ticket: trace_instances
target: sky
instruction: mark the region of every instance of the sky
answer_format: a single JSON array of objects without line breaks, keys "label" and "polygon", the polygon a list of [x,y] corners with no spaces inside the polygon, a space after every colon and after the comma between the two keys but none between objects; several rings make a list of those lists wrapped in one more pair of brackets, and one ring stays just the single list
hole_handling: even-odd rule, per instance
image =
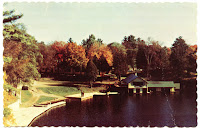
[{"label": "sky", "polygon": [[197,4],[193,3],[52,3],[24,3],[26,2],[19,3],[15,2],[11,2],[4,5],[4,10],[10,10],[15,9],[16,13],[17,14],[21,13],[25,15],[17,22],[25,23],[23,24],[27,27],[27,32],[33,36],[39,41],[43,41],[47,43],[54,41],[67,41],[71,37],[76,43],[81,44],[81,40],[88,38],[90,34],[94,34],[96,38],[101,38],[104,43],[108,44],[112,42],[117,42],[121,43],[125,35],[126,36],[133,35],[137,38],[139,37],[144,40],[147,40],[148,37],[160,42],[160,45],[170,47],[174,43],[175,39],[181,36],[185,39],[186,43],[192,45],[197,44]]}]

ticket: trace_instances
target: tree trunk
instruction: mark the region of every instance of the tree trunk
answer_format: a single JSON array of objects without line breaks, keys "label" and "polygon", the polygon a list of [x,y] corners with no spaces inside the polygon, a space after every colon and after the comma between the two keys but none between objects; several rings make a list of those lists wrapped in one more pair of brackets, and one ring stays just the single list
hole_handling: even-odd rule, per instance
[{"label": "tree trunk", "polygon": [[93,84],[91,80],[89,81],[90,85],[90,88],[92,88]]},{"label": "tree trunk", "polygon": [[82,65],[80,68],[80,75],[82,75]]},{"label": "tree trunk", "polygon": [[149,80],[149,65],[147,65],[147,77]]},{"label": "tree trunk", "polygon": [[121,75],[118,75],[118,78],[121,83]]}]

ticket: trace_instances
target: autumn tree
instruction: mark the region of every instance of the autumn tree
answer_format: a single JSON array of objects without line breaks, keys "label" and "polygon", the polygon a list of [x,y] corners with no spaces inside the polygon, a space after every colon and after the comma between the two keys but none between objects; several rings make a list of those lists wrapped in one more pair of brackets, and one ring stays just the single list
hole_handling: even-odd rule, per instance
[{"label": "autumn tree", "polygon": [[55,70],[57,63],[57,59],[55,58],[56,52],[56,50],[52,48],[52,46],[51,45],[47,45],[42,42],[37,44],[39,49],[39,51],[42,55],[43,62],[40,62],[38,69],[40,73],[46,75],[46,76],[55,72]]},{"label": "autumn tree", "polygon": [[3,88],[4,86],[3,95],[3,108],[4,106],[3,113],[3,122],[4,126],[8,127],[9,126],[12,124],[12,125],[16,125],[16,123],[14,117],[12,113],[12,110],[7,106],[10,105],[13,101],[14,103],[17,99],[18,98],[13,95],[12,94],[10,90],[11,89],[15,91],[16,93],[16,88],[13,87],[6,82],[7,76],[8,75],[4,72],[3,78],[4,82]]},{"label": "autumn tree", "polygon": [[143,72],[145,72],[147,77],[147,78],[151,78],[150,71],[154,71],[155,69],[160,68],[161,64],[161,57],[163,57],[159,54],[161,54],[162,47],[160,46],[158,41],[155,41],[149,38],[148,39],[145,43],[145,41],[142,41],[138,42],[138,50],[136,58],[136,61],[137,67],[143,69]]},{"label": "autumn tree", "polygon": [[86,57],[85,49],[82,46],[78,45],[77,44],[72,42],[73,43],[68,43],[65,48],[65,60],[68,66],[69,66],[73,69],[79,69],[77,70],[81,71],[86,68],[88,60]]},{"label": "autumn tree", "polygon": [[15,14],[9,13],[4,13],[9,16],[7,17],[9,18],[4,18],[6,22],[5,21],[3,33],[4,39],[3,44],[5,49],[4,52],[4,59],[5,61],[4,66],[4,70],[7,74],[8,75],[7,82],[15,87],[20,83],[25,84],[29,84],[34,80],[40,77],[40,75],[37,69],[38,65],[38,62],[42,62],[41,59],[41,55],[38,51],[38,47],[37,47],[35,38],[27,33],[25,28],[23,24],[14,24],[13,21],[18,20],[16,19],[12,19],[11,21],[7,20],[12,18],[11,17]]},{"label": "autumn tree", "polygon": [[113,64],[114,70],[114,74],[116,74],[120,82],[121,79],[121,75],[126,74],[128,70],[127,57],[126,49],[125,46],[122,45],[118,43],[114,42],[112,43],[111,43],[107,46],[111,49],[113,57]]},{"label": "autumn tree", "polygon": [[66,60],[66,55],[65,51],[67,44],[65,42],[61,41],[56,41],[52,44],[51,45],[52,49],[56,51],[55,52],[54,58],[56,59],[56,65],[57,69],[56,70],[58,73],[63,72],[64,72],[67,65]]},{"label": "autumn tree", "polygon": [[196,73],[197,72],[196,68],[197,70],[197,61],[196,63],[197,57],[197,45],[191,45],[193,46],[189,46],[187,50],[187,57],[188,63],[186,68],[187,70],[187,74],[190,75],[190,72]]},{"label": "autumn tree", "polygon": [[93,60],[95,64],[99,70],[99,74],[101,72],[109,71],[110,68],[113,64],[113,56],[111,51],[110,48],[103,44],[99,46],[99,45],[98,41],[97,43],[94,43],[89,49],[87,55],[88,59],[89,59]]},{"label": "autumn tree", "polygon": [[167,47],[162,47],[160,53],[157,55],[160,55],[160,65],[159,69],[161,70],[161,80],[165,80],[169,79],[168,76],[169,78],[170,70],[170,63],[169,59],[170,55],[169,50]]}]

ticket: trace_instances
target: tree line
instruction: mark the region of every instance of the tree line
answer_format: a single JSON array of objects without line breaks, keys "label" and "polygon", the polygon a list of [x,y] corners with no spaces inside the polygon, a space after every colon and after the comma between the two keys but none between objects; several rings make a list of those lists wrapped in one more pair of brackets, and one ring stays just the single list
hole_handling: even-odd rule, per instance
[{"label": "tree line", "polygon": [[161,46],[160,42],[149,38],[146,40],[130,35],[124,37],[121,43],[113,42],[106,45],[101,38],[97,38],[92,34],[87,38],[82,40],[81,44],[78,44],[70,38],[67,42],[61,41],[57,41],[47,44],[43,42],[39,42],[32,36],[26,32],[26,27],[22,24],[16,24],[15,21],[23,16],[22,14],[18,15],[14,14],[14,10],[10,11],[3,11],[4,20],[3,21],[4,25],[3,34],[4,38],[3,42],[4,50],[3,54],[4,64],[4,71],[6,75],[6,82],[16,88],[19,83],[26,84],[31,83],[31,81],[39,79],[41,75],[50,74],[52,75],[71,72],[72,73],[78,72],[81,74],[85,74],[87,79],[90,81],[94,81],[98,74],[111,72],[116,75],[119,79],[122,75],[126,75],[128,70],[131,68],[136,68],[142,70],[139,76],[145,77],[150,80],[152,79],[157,80],[171,80],[178,81],[186,77],[191,76],[192,73],[196,73],[197,63],[196,64],[197,54],[197,45],[192,46],[187,44],[181,36],[175,39],[170,48]]}]

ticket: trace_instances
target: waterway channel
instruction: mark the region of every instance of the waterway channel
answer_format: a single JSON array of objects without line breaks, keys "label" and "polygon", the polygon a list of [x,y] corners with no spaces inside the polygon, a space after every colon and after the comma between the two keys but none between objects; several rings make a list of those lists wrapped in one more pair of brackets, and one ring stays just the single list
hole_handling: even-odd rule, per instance
[{"label": "waterway channel", "polygon": [[193,127],[197,126],[197,119],[196,112],[197,114],[196,99],[197,96],[196,91],[196,87],[185,87],[184,91],[180,91],[173,94],[168,93],[164,92],[150,94],[136,95],[120,95],[100,96],[96,96],[92,99],[85,101],[80,102],[76,101],[69,102],[64,106],[52,109],[33,121],[31,126],[89,126],[114,126],[130,126],[137,127],[135,126],[146,127],[161,127],[165,126],[172,127],[176,126],[179,127]]}]

